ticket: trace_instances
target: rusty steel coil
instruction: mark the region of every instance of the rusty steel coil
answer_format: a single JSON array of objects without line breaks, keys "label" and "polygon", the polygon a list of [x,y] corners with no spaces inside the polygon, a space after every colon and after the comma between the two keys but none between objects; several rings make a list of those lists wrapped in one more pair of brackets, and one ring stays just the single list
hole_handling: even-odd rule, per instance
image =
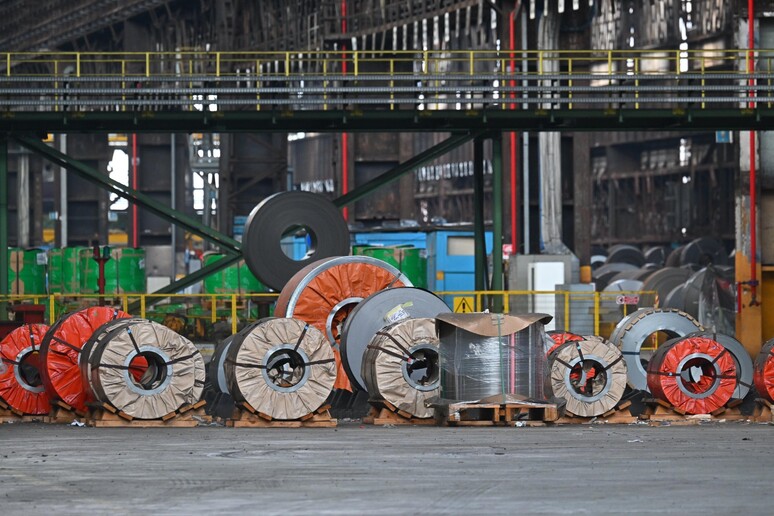
[{"label": "rusty steel coil", "polygon": [[425,404],[440,393],[439,344],[435,329],[435,318],[411,318],[399,321],[382,328],[373,336],[366,349],[362,365],[362,376],[369,395],[369,401],[375,404],[386,402],[416,418],[431,418],[434,410]]},{"label": "rusty steel coil", "polygon": [[755,360],[754,365],[754,384],[759,396],[771,402],[774,402],[774,338],[765,343]]},{"label": "rusty steel coil", "polygon": [[325,401],[332,391],[336,377],[336,366],[332,349],[323,333],[314,327],[297,319],[285,318],[269,318],[251,327],[250,331],[238,334],[231,342],[224,365],[224,371],[229,390],[235,401],[248,403],[254,410],[273,419],[286,420],[299,419],[316,411]]},{"label": "rusty steel coil", "polygon": [[77,410],[86,411],[86,387],[82,380],[79,366],[82,348],[97,329],[111,320],[130,317],[130,315],[120,310],[107,307],[91,307],[65,315],[50,328],[43,339],[40,352],[42,357],[41,379],[46,390],[51,398],[60,400]]},{"label": "rusty steel coil", "polygon": [[546,379],[546,393],[566,401],[566,411],[574,416],[587,417],[599,416],[614,408],[623,397],[627,382],[627,368],[621,351],[609,342],[599,337],[583,337],[579,340],[571,340],[559,345],[548,357],[547,369],[549,373]]},{"label": "rusty steel coil", "polygon": [[[134,319],[124,324],[118,324],[95,340],[81,364],[82,376],[89,378],[89,386],[96,401],[108,404],[118,410],[136,419],[157,419],[172,413],[184,406],[194,404],[200,400],[205,380],[205,367],[203,358],[197,348],[187,339],[160,324],[151,321]],[[143,374],[138,378],[131,370],[142,362]]]},{"label": "rusty steel coil", "polygon": [[650,391],[654,396],[689,414],[705,414],[710,413],[722,407],[732,398],[737,382],[737,372],[733,355],[721,344],[707,337],[687,337],[673,339],[664,344],[656,351],[648,365],[647,380]]},{"label": "rusty steel coil", "polygon": [[386,288],[408,286],[412,286],[410,280],[396,268],[386,262],[367,256],[342,256],[318,261],[308,265],[293,276],[281,292],[275,306],[275,315],[281,317],[292,317],[313,325],[323,333],[333,347],[338,370],[335,388],[340,389],[353,390],[342,364],[339,352],[340,329],[346,319],[357,304],[367,297]]},{"label": "rusty steel coil", "polygon": [[48,414],[50,407],[50,402],[48,394],[45,390],[40,377],[41,363],[40,347],[44,336],[49,327],[43,324],[28,324],[17,328],[7,335],[0,343],[0,365],[5,365],[5,368],[0,368],[0,398],[12,408],[25,414],[34,415]]},{"label": "rusty steel coil", "polygon": [[[263,283],[276,290],[281,290],[294,274],[309,264],[318,260],[335,256],[345,255],[349,253],[350,239],[347,224],[340,212],[328,199],[318,194],[300,191],[289,191],[275,194],[267,198],[255,207],[249,215],[244,228],[242,251],[248,268]],[[303,229],[308,240],[309,251],[301,260],[295,260],[286,254],[281,245],[282,237]]]}]

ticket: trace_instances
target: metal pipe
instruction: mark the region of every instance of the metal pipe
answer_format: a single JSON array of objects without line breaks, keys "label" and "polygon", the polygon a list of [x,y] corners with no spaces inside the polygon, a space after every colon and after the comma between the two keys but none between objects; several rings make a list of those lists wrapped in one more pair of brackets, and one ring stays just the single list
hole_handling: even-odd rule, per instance
[{"label": "metal pipe", "polygon": [[[749,185],[750,207],[750,272],[751,306],[758,305],[757,298],[758,274],[757,269],[757,229],[756,225],[757,209],[756,204],[757,200],[756,153],[756,132],[751,130],[749,136],[750,146],[749,150],[750,156]],[[748,46],[749,50],[747,58],[748,60],[748,72],[755,72],[755,67],[754,54],[755,44],[754,39],[755,27],[754,0],[748,0]],[[750,109],[755,108],[755,101],[750,99],[749,105]],[[756,93],[754,89],[749,92],[750,97],[754,97]],[[750,79],[750,85],[754,86],[754,79]]]},{"label": "metal pipe", "polygon": [[[348,193],[349,179],[348,167],[349,163],[349,156],[348,135],[345,131],[341,136],[342,179],[341,192],[343,197]],[[341,0],[341,27],[342,35],[345,35],[347,31],[347,7],[346,0]],[[346,51],[347,47],[346,44],[342,44],[342,49],[345,53],[342,53],[342,76],[347,76],[347,71]],[[342,216],[347,222],[349,219],[348,208],[345,206],[342,210]]]},{"label": "metal pipe", "polygon": [[[138,188],[138,164],[139,158],[137,150],[137,137],[136,133],[133,133],[131,138],[132,140],[131,173],[131,181],[132,189],[137,190]],[[138,216],[137,205],[133,203],[131,207],[132,229],[132,247],[136,248],[139,247]]]},{"label": "metal pipe", "polygon": [[[67,247],[68,243],[68,195],[67,172],[65,167],[61,165],[60,170],[59,181],[60,187],[59,191],[60,197],[60,208],[59,212],[60,230],[60,247]],[[67,133],[62,133],[59,138],[59,151],[63,154],[67,154]]]},{"label": "metal pipe", "polygon": [[[511,251],[514,255],[518,253],[518,215],[517,210],[518,188],[518,163],[517,153],[518,137],[515,131],[509,134],[510,141],[509,143],[510,165],[510,219]],[[509,19],[509,43],[511,50],[516,50],[515,39],[515,20],[517,11],[520,6],[520,2],[517,2],[510,14]],[[515,64],[514,53],[510,52],[509,74],[515,74]],[[515,109],[516,105],[512,102],[509,106],[511,110]],[[515,86],[515,81],[511,80],[510,85],[513,89]],[[510,93],[511,98],[515,98],[515,92]]]},{"label": "metal pipe", "polygon": [[[502,137],[499,133],[492,137],[492,188],[493,224],[492,228],[493,236],[493,250],[492,261],[493,265],[492,276],[492,290],[497,291],[503,291],[503,255],[502,251],[503,235],[503,193],[502,189],[503,185],[502,161]],[[502,296],[496,295],[493,300],[493,311],[499,313],[503,311]]]},{"label": "metal pipe", "polygon": [[[529,175],[530,171],[529,160],[529,133],[525,131],[522,136],[522,153],[523,161],[522,167],[523,181],[522,185],[523,199],[522,203],[523,217],[523,228],[524,254],[530,254],[530,207],[529,203],[530,189],[530,179]],[[528,22],[526,9],[522,9],[521,20],[521,30],[522,64],[523,87],[528,87],[528,57],[525,51],[527,48],[527,32]],[[523,98],[528,97],[525,91]],[[527,105],[523,105],[523,109],[527,109]]]},{"label": "metal pipe", "polygon": [[[170,182],[171,186],[170,191],[170,205],[173,211],[177,209],[177,198],[176,194],[177,182],[177,177],[176,140],[176,134],[173,132],[170,136],[170,163]],[[177,234],[175,225],[171,225],[171,241],[172,263],[171,273],[172,281],[174,281],[177,275],[177,254],[176,250],[177,244]]]},{"label": "metal pipe", "polygon": [[30,208],[29,167],[29,153],[23,152],[17,155],[18,168],[17,191],[17,225],[18,231],[17,246],[21,248],[28,248],[30,244],[30,218],[29,214]]},{"label": "metal pipe", "polygon": [[485,283],[485,276],[487,275],[486,266],[485,228],[484,223],[484,163],[483,138],[479,136],[474,139],[473,167],[474,169],[474,193],[473,206],[474,214],[475,284],[475,291],[481,291],[486,290]]}]

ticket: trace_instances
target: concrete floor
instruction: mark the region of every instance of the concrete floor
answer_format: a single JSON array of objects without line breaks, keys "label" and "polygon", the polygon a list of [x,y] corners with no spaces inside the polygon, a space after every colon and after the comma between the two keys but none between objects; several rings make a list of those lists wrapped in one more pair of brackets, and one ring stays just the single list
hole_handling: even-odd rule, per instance
[{"label": "concrete floor", "polygon": [[218,427],[187,429],[102,429],[28,424],[0,425],[0,514],[299,514],[432,514],[591,513],[774,514],[770,493],[774,459],[774,426],[736,423],[688,427],[584,426],[549,428],[497,428],[371,427],[345,422],[337,429],[234,429]]}]

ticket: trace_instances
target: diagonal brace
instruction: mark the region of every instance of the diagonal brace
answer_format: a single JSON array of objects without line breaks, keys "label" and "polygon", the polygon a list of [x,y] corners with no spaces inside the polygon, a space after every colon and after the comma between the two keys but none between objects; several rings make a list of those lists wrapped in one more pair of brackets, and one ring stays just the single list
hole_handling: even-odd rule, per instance
[{"label": "diagonal brace", "polygon": [[57,165],[66,169],[82,178],[126,199],[130,202],[150,211],[161,218],[179,226],[194,234],[199,235],[204,239],[219,246],[225,251],[240,254],[241,250],[241,244],[232,238],[213,229],[202,225],[199,221],[180,212],[142,193],[105,176],[94,169],[78,161],[71,158],[37,139],[24,136],[15,135],[11,137],[21,145],[41,155]]},{"label": "diagonal brace", "polygon": [[484,132],[468,132],[468,133],[452,135],[447,139],[389,170],[359,187],[333,200],[333,203],[338,207],[342,207],[353,203],[371,194],[376,190],[389,183],[398,179],[404,174],[413,170],[420,166],[441,156],[451,150],[475,138],[484,134]]}]

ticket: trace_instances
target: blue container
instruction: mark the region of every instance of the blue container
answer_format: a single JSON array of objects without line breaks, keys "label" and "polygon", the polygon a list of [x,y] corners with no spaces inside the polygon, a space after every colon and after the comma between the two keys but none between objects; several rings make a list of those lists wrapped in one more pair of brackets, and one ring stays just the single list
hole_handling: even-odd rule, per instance
[{"label": "blue container", "polygon": [[[473,291],[475,287],[475,278],[474,233],[469,231],[439,231],[427,234],[428,274],[428,288],[433,291]],[[493,236],[491,231],[485,233],[485,244],[487,255],[492,254]],[[443,296],[445,302],[452,306],[454,296]]]}]

